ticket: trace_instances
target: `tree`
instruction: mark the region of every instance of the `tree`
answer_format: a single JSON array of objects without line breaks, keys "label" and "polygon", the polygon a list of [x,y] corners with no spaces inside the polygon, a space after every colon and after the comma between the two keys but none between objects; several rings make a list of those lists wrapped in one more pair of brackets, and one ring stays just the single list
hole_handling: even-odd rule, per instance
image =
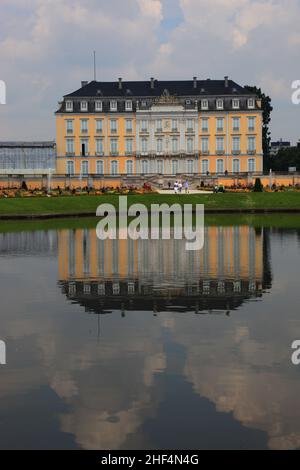
[{"label": "tree", "polygon": [[263,122],[262,137],[263,157],[264,169],[268,170],[271,168],[270,153],[270,149],[271,135],[270,131],[269,126],[271,119],[271,113],[273,109],[271,102],[271,98],[263,93],[261,89],[254,86],[245,86],[245,89],[252,93],[256,94],[259,99],[261,99],[262,104],[263,116],[262,114]]},{"label": "tree", "polygon": [[295,167],[298,171],[300,168],[300,148],[296,147],[289,147],[291,148],[280,149],[276,155],[271,158],[271,162],[272,168],[276,171],[288,171],[288,167]]},{"label": "tree", "polygon": [[254,186],[253,191],[256,192],[262,192],[263,190],[263,186],[260,178],[257,178],[256,177]]}]

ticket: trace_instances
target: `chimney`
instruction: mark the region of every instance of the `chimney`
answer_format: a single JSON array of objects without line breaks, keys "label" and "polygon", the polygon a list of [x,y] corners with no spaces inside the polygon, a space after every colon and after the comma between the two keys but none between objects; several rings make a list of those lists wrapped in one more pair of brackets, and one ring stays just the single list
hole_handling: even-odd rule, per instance
[{"label": "chimney", "polygon": [[83,87],[87,85],[88,83],[88,81],[81,81],[81,87]]},{"label": "chimney", "polygon": [[225,83],[225,88],[228,88],[229,85],[228,76],[226,76],[224,77]]},{"label": "chimney", "polygon": [[193,88],[196,89],[197,87],[197,77],[193,77]]},{"label": "chimney", "polygon": [[122,80],[121,76],[118,80],[118,87],[121,91],[122,87]]},{"label": "chimney", "polygon": [[151,89],[154,89],[154,79],[152,76],[150,79],[151,85]]}]

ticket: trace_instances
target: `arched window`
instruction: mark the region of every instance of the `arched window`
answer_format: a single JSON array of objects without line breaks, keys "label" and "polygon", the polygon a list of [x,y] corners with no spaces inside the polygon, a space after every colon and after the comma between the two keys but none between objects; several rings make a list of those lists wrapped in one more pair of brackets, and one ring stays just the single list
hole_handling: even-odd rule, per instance
[{"label": "arched window", "polygon": [[74,175],[75,171],[74,170],[74,162],[72,161],[67,161],[67,174],[70,175]]},{"label": "arched window", "polygon": [[148,171],[148,160],[142,160],[141,165],[141,172],[144,174],[148,173],[149,169]]},{"label": "arched window", "polygon": [[224,160],[222,159],[218,159],[217,161],[216,168],[216,172],[219,173],[224,173]]},{"label": "arched window", "polygon": [[202,165],[201,163],[202,170],[202,174],[207,174],[205,173],[209,172],[209,162],[206,158],[205,160],[202,160]]},{"label": "arched window", "polygon": [[96,163],[96,173],[99,174],[104,174],[104,164],[103,160],[98,160]]},{"label": "arched window", "polygon": [[233,159],[232,164],[232,169],[233,173],[239,173],[240,171],[240,160],[238,159]]},{"label": "arched window", "polygon": [[255,172],[255,160],[254,158],[250,158],[249,160],[248,158],[248,171],[251,172]]},{"label": "arched window", "polygon": [[117,175],[118,173],[118,162],[117,160],[113,160],[111,163],[111,174],[113,175]]},{"label": "arched window", "polygon": [[133,161],[131,160],[127,160],[126,163],[126,173],[130,175],[134,174],[133,173]]}]

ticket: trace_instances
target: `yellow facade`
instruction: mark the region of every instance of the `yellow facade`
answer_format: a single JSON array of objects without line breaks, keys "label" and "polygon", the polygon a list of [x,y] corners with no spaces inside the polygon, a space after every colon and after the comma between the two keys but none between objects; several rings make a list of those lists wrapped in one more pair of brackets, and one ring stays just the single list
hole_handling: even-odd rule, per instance
[{"label": "yellow facade", "polygon": [[[151,82],[150,91],[146,89],[150,85],[142,81],[145,91],[156,95],[144,98],[128,94],[131,86],[137,86],[137,82],[129,82],[114,88],[114,83],[91,82],[73,94],[66,96],[56,114],[57,175],[91,176],[95,182],[98,176],[125,178],[129,176],[174,176],[189,175],[193,176],[252,175],[262,174],[263,168],[262,145],[262,116],[261,101],[253,95],[227,95],[230,85],[233,94],[238,90],[226,80],[221,88],[216,89],[224,92],[224,96],[218,95],[202,99],[201,93],[211,81],[183,83],[191,97],[174,95],[181,82]],[[115,92],[115,96],[104,96],[100,87],[109,86],[110,93]],[[202,105],[205,100],[209,103],[205,109]],[[164,86],[173,87],[170,93]],[[97,111],[96,103],[100,103],[100,111]],[[216,87],[220,87],[220,83],[216,80]],[[247,91],[241,88],[240,94]],[[114,101],[116,108],[111,108]],[[70,103],[69,110],[66,102]]]}]

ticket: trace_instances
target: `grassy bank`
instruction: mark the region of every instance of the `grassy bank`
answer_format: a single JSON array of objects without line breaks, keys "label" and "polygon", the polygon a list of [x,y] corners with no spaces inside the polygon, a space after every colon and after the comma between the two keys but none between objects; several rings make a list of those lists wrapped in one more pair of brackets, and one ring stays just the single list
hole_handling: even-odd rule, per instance
[{"label": "grassy bank", "polygon": [[[205,226],[237,226],[246,225],[256,227],[287,229],[300,229],[300,217],[290,214],[265,214],[252,215],[248,214],[218,214],[214,215],[208,213],[205,217]],[[41,231],[69,229],[95,229],[99,218],[91,217],[80,218],[76,217],[74,218],[48,219],[40,220],[36,219],[32,220],[12,220],[0,221],[0,233],[27,231]]]},{"label": "grassy bank", "polygon": [[[128,196],[128,204],[142,203],[149,207],[154,203],[161,203],[204,204],[206,209],[220,211],[228,209],[240,211],[241,210],[281,210],[285,209],[290,210],[300,210],[300,193],[296,192],[286,192],[284,193],[234,193],[174,195],[155,194],[135,195]],[[118,195],[104,195],[102,196],[83,196],[47,198],[38,197],[34,198],[26,198],[0,199],[0,216],[30,215],[77,214],[88,213],[92,214],[96,212],[96,208],[102,203],[111,203],[117,207],[119,199]]]}]

